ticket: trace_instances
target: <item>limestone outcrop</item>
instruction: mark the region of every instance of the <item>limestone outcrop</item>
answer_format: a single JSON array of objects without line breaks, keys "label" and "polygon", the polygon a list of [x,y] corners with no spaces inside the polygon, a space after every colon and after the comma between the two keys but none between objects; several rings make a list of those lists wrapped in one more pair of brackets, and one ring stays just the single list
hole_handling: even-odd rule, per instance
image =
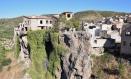
[{"label": "limestone outcrop", "polygon": [[65,43],[65,47],[68,47],[69,51],[64,55],[61,55],[61,79],[89,79],[91,75],[92,71],[91,73],[92,61],[90,56],[90,52],[89,50],[90,46],[88,42],[89,40],[88,34],[85,32],[67,32],[69,33],[65,33],[61,36],[64,36],[61,38],[64,43]]},{"label": "limestone outcrop", "polygon": [[[92,65],[92,60],[90,56],[90,46],[88,33],[83,31],[74,31],[76,32],[68,31],[70,32],[66,32],[60,33],[59,40],[60,40],[60,44],[61,42],[67,50],[67,51],[59,55],[60,59],[59,57],[60,61],[60,65],[57,67],[56,71],[52,71],[55,72],[55,79],[90,79],[90,78],[92,71],[91,69]],[[20,56],[24,58],[23,61],[25,58],[25,63],[29,61],[28,60],[30,56],[29,57],[29,52],[28,50],[26,37],[22,37],[21,39],[20,37],[21,51]],[[46,71],[45,69],[44,71]]]}]

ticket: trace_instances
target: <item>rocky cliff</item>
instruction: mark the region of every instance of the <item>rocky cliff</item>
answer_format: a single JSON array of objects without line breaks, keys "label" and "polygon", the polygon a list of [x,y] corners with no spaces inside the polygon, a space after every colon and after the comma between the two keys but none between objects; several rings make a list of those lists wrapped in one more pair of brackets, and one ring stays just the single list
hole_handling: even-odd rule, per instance
[{"label": "rocky cliff", "polygon": [[65,55],[61,55],[61,79],[89,79],[91,74],[92,61],[91,61],[89,49],[90,47],[89,48],[89,44],[88,42],[89,38],[86,32],[69,32],[61,35],[63,36],[59,39],[63,39],[61,40],[65,43],[65,47],[68,47],[69,51]]},{"label": "rocky cliff", "polygon": [[[29,68],[29,73],[32,78],[33,79],[44,79],[42,78],[49,79],[89,79],[91,75],[92,71],[91,70],[92,64],[92,60],[90,56],[90,50],[89,52],[90,47],[89,42],[88,43],[89,39],[88,33],[84,32],[75,31],[75,32],[54,33],[51,32],[39,31],[27,33],[27,40],[22,43],[26,43],[26,41],[28,41],[29,45],[28,44],[29,48],[28,51],[30,55],[31,63],[30,67]],[[24,50],[23,53],[24,54],[25,54]],[[26,60],[23,61],[26,62]],[[22,54],[22,51],[21,52]]]}]

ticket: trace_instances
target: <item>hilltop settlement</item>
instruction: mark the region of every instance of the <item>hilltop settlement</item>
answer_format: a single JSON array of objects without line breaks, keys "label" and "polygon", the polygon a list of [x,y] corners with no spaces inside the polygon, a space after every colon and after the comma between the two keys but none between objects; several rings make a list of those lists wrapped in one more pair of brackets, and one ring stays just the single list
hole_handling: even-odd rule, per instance
[{"label": "hilltop settlement", "polygon": [[[100,17],[99,19],[93,20],[89,20],[85,18],[80,20],[76,22],[76,20],[74,17],[74,13],[72,12],[62,12],[64,13],[57,14],[53,14],[38,16],[23,16],[23,22],[18,24],[18,26],[14,28],[14,41],[19,41],[20,46],[19,49],[19,61],[24,61],[25,65],[25,68],[34,68],[34,70],[32,70],[31,77],[26,78],[29,79],[98,79],[94,77],[96,76],[92,76],[93,71],[91,69],[93,66],[93,62],[91,56],[101,56],[105,53],[103,52],[108,52],[114,55],[125,58],[129,60],[130,60],[131,56],[131,15],[122,15],[106,17]],[[38,61],[34,60],[38,55],[41,51],[45,51],[46,53],[46,58],[41,61],[39,61],[41,57],[42,56],[38,57]],[[46,78],[45,78],[34,71],[37,66],[41,69],[40,71],[38,68],[38,71],[46,75]],[[62,53],[61,53],[57,56],[56,54],[61,51],[58,49],[61,45],[62,48],[60,48],[63,53],[65,48],[66,55]],[[57,64],[56,66],[56,62],[55,59],[57,59],[57,57],[59,61],[59,65]],[[44,45],[45,49],[41,50],[40,49]],[[55,72],[51,70],[52,67],[54,67]],[[53,56],[51,54],[55,52],[52,51],[56,51],[57,53],[53,54]],[[41,68],[44,66],[44,73]],[[42,37],[43,38],[42,40],[46,42],[44,42],[40,41]],[[43,62],[43,66],[39,66],[41,62],[41,65]],[[29,34],[33,34],[34,32],[34,37]],[[52,78],[48,78],[51,76],[52,74]],[[53,66],[51,66],[52,64],[51,63],[53,62]],[[53,57],[54,55],[55,56],[54,60]],[[116,79],[120,79],[118,78],[113,78]],[[45,35],[41,35],[44,34],[45,33]],[[37,63],[36,65],[34,64]]]},{"label": "hilltop settlement", "polygon": [[[104,17],[97,21],[88,22],[87,20],[83,20],[79,21],[81,22],[79,26],[83,29],[79,30],[89,34],[90,38],[90,44],[92,48],[93,51],[95,51],[95,54],[100,54],[104,51],[103,49],[109,50],[111,52],[117,51],[118,52],[121,54],[127,55],[131,55],[130,51],[131,51],[130,47],[131,47],[130,37],[131,35],[130,29],[131,19],[131,15],[126,15],[124,16],[118,16],[108,17]],[[27,34],[28,31],[30,31],[52,29],[58,21],[58,19],[64,16],[66,20],[68,20],[72,19],[73,15],[73,13],[71,12],[63,12],[65,13],[58,14],[54,14],[46,16],[23,16],[23,22],[19,24],[19,26],[14,29],[15,34],[19,36],[21,36]],[[66,28],[64,27],[61,29],[58,30],[62,32],[68,32],[72,31],[73,32],[77,32],[76,28]],[[25,36],[21,37],[24,38],[24,37]],[[25,42],[24,40],[23,42]],[[63,30],[64,28],[64,31]]]}]

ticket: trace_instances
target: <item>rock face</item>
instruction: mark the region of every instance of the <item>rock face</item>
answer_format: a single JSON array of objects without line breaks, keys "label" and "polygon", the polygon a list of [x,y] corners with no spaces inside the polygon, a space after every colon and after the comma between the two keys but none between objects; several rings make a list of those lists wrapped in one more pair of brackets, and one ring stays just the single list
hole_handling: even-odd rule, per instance
[{"label": "rock face", "polygon": [[[60,33],[61,35],[59,41],[60,39],[60,43],[63,43],[64,47],[68,49],[65,53],[60,55],[60,66],[58,66],[56,71],[54,71],[55,73],[55,79],[89,79],[91,75],[92,71],[91,72],[92,62],[90,55],[90,51],[89,48],[90,50],[89,38],[88,33],[84,32],[76,31],[74,32],[68,32]],[[28,63],[29,63],[31,62],[28,62],[29,57],[29,53],[27,45],[27,41],[25,37],[21,37],[23,38],[20,38],[21,48],[21,53],[20,55],[21,59],[25,60],[25,64],[27,61],[27,65],[26,63],[25,66],[26,64],[28,69]],[[26,76],[26,73],[23,79],[31,79],[29,78],[31,77],[27,78],[28,74]]]},{"label": "rock face", "polygon": [[65,47],[69,48],[68,54],[67,52],[65,55],[61,55],[61,78],[59,79],[89,79],[91,75],[92,71],[91,73],[92,61],[90,57],[90,52],[89,50],[90,46],[88,42],[89,40],[89,38],[86,32],[67,32],[69,33],[65,33],[61,36],[64,36],[61,38],[64,43],[65,43]]}]

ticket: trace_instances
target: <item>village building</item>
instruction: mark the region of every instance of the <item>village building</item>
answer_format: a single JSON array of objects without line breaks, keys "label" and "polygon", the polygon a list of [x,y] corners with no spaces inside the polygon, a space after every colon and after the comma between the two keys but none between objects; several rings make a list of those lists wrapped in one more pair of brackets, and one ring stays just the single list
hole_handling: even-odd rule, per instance
[{"label": "village building", "polygon": [[113,42],[110,38],[109,40],[110,36],[106,33],[108,32],[106,30],[102,30],[101,26],[96,25],[92,23],[85,23],[84,26],[85,31],[87,31],[90,35],[90,43],[92,48],[102,48],[106,47],[104,48],[110,47],[114,44],[111,45],[112,41]]},{"label": "village building", "polygon": [[25,27],[26,32],[28,30],[36,30],[45,29],[52,28],[54,24],[57,20],[56,18],[48,16],[25,16],[24,15],[23,20],[22,26]]},{"label": "village building", "polygon": [[127,23],[124,24],[122,29],[121,38],[122,43],[121,44],[121,54],[127,55],[131,55],[131,16],[127,19]]},{"label": "village building", "polygon": [[72,19],[73,15],[73,12],[64,12],[60,14],[60,17],[64,16],[66,19],[67,20],[68,20]]},{"label": "village building", "polygon": [[[104,52],[104,50],[107,50],[111,52],[118,51],[119,51],[121,42],[121,36],[117,27],[115,26],[118,26],[113,23],[114,21],[114,19],[112,18],[109,19],[104,19],[103,21],[96,23],[86,23],[88,22],[83,23],[84,30],[90,34],[90,44],[92,48],[92,51],[95,52],[100,53],[100,52]],[[124,20],[120,19],[120,22],[117,23],[121,23],[122,26],[123,24],[122,25],[123,21]],[[98,50],[99,52],[97,52]],[[121,29],[121,26],[120,27]]]},{"label": "village building", "polygon": [[73,13],[71,12],[64,12],[60,14],[54,14],[39,16],[23,16],[23,22],[19,24],[20,25],[16,28],[22,31],[26,31],[25,32],[29,30],[35,30],[48,29],[52,28],[56,22],[57,22],[60,17],[65,16],[66,20],[70,20],[73,16]]}]

